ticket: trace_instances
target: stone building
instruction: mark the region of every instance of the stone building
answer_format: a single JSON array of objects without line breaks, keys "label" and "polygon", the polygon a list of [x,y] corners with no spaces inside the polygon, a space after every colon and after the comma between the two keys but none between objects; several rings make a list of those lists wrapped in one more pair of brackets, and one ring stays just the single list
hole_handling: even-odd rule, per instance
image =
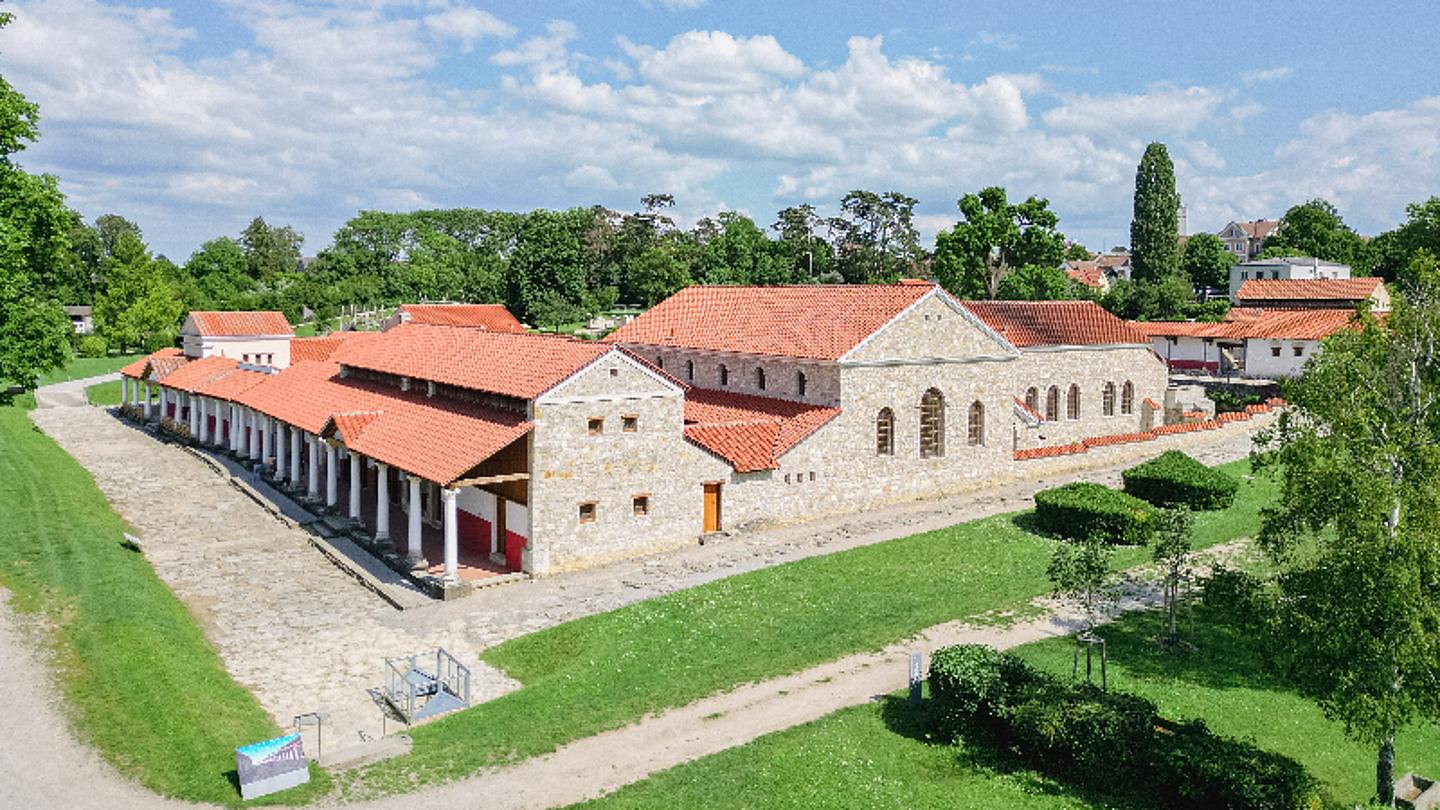
[{"label": "stone building", "polygon": [[1163,398],[1166,369],[1144,336],[1089,302],[959,302],[929,282],[909,281],[891,285],[687,288],[598,342],[411,320],[384,331],[289,340],[287,350],[261,352],[273,365],[195,348],[161,351],[124,369],[124,400],[136,416],[167,419],[193,441],[232,452],[318,506],[346,515],[450,584],[516,570],[542,575],[693,543],[699,535],[755,523],[860,511],[880,504],[961,491],[1014,474],[1024,451],[1146,431],[1155,419],[1150,403]]}]

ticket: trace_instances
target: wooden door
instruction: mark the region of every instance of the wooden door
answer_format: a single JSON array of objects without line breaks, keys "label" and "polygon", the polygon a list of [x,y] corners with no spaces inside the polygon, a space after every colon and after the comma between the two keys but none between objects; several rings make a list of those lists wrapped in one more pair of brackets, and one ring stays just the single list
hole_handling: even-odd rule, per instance
[{"label": "wooden door", "polygon": [[707,533],[719,531],[721,527],[721,502],[720,497],[721,483],[705,483],[703,487],[703,531]]}]

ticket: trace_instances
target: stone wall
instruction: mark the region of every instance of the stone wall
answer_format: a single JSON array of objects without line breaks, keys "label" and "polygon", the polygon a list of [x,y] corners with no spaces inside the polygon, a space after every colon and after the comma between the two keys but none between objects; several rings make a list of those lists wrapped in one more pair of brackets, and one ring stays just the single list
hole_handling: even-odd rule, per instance
[{"label": "stone wall", "polygon": [[[699,387],[772,397],[831,407],[838,404],[840,397],[840,374],[835,363],[827,361],[637,345],[627,347],[681,381]],[[765,370],[765,389],[759,389],[756,368]],[[728,383],[721,386],[719,369],[723,364],[728,370]],[[798,375],[803,373],[806,379],[804,395],[799,392]],[[691,363],[694,373],[690,375]]]},{"label": "stone wall", "polygon": [[[695,469],[701,452],[683,439],[683,393],[618,352],[606,356],[534,403],[531,454],[530,521],[533,541],[527,547],[524,569],[540,575],[589,566],[694,542],[700,532],[702,500]],[[648,514],[635,515],[634,497],[648,497]],[[581,523],[580,506],[594,504],[593,521]],[[591,419],[603,420],[599,433],[591,433]],[[626,431],[626,418],[634,418],[634,431]]]},{"label": "stone wall", "polygon": [[[1053,386],[1059,390],[1058,420],[1046,420],[1033,434],[1035,446],[1049,446],[1072,443],[1084,438],[1136,432],[1144,429],[1142,402],[1148,397],[1162,403],[1168,380],[1165,364],[1147,346],[1072,348],[1060,350],[1034,348],[1025,350],[1023,362],[1015,369],[1011,390],[1012,396],[1024,400],[1028,387],[1036,387],[1039,394],[1038,411],[1045,416],[1048,389]],[[1080,393],[1079,419],[1070,419],[1067,414],[1067,397],[1071,385],[1078,385]],[[1123,415],[1121,404],[1123,385],[1128,380],[1135,384],[1133,413]],[[1103,386],[1108,382],[1115,384],[1114,416],[1103,415]]]}]

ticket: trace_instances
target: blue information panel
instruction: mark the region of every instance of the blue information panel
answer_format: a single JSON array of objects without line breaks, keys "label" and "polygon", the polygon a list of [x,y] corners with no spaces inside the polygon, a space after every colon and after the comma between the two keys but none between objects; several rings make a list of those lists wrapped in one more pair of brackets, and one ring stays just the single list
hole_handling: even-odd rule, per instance
[{"label": "blue information panel", "polygon": [[236,749],[237,768],[242,798],[248,800],[309,782],[308,763],[304,754],[300,734],[290,734],[269,740],[241,747]]}]

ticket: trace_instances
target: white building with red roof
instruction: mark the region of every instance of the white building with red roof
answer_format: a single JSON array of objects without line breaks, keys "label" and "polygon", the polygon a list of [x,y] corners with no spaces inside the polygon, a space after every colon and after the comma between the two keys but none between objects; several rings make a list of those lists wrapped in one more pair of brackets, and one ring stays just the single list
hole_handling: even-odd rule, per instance
[{"label": "white building with red roof", "polygon": [[262,469],[319,509],[334,510],[450,586],[511,571],[548,574],[685,545],[703,534],[753,524],[859,511],[890,502],[955,492],[1013,475],[1021,452],[1146,431],[1156,418],[1150,402],[1163,398],[1166,369],[1143,334],[1089,302],[959,302],[928,281],[896,284],[686,288],[599,342],[463,325],[404,322],[382,333],[294,341],[284,363],[258,365],[230,355],[231,347],[277,338],[278,326],[265,313],[202,313],[192,319],[200,356],[163,351],[128,369],[126,402],[142,401],[153,419],[152,387],[160,389],[160,414],[196,442],[225,450]]},{"label": "white building with red roof", "polygon": [[180,331],[182,353],[188,358],[197,359],[214,355],[230,358],[243,363],[284,368],[290,364],[290,342],[294,335],[293,330],[283,313],[275,311],[191,311]]},{"label": "white building with red roof", "polygon": [[1275,379],[1299,376],[1306,361],[1320,350],[1323,339],[1344,329],[1359,328],[1354,307],[1275,309],[1259,307],[1233,307],[1222,322],[1133,322],[1131,327],[1149,336],[1156,351],[1172,369],[1215,375],[1231,375],[1264,379]]}]

